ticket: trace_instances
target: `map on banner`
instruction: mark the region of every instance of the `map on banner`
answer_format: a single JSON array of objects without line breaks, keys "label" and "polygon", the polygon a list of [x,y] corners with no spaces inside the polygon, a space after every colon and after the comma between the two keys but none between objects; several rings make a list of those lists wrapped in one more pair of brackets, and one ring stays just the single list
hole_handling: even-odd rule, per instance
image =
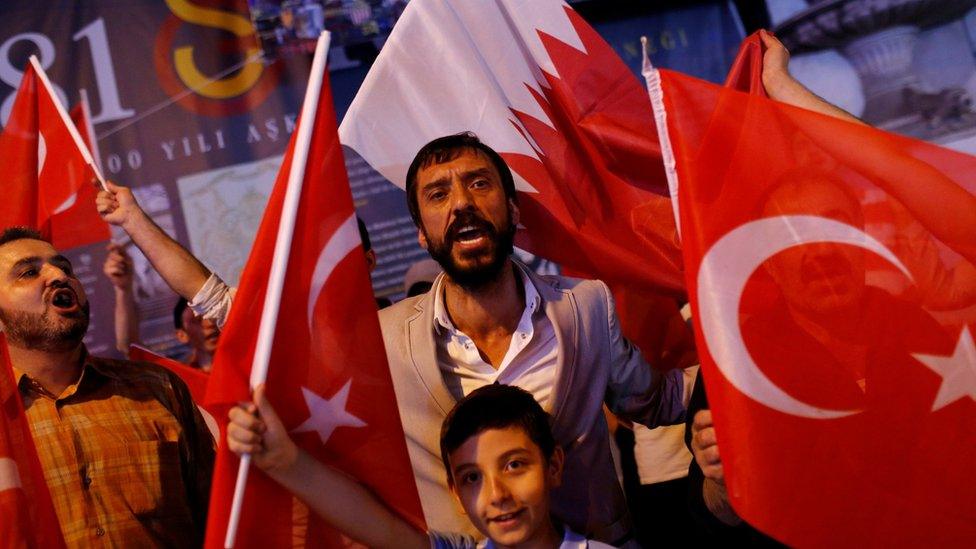
[{"label": "map on banner", "polygon": [[196,255],[205,261],[208,267],[230,285],[236,286],[241,272],[245,264],[282,159],[280,155],[253,162],[239,164],[198,173],[178,178],[177,183],[191,247]]}]

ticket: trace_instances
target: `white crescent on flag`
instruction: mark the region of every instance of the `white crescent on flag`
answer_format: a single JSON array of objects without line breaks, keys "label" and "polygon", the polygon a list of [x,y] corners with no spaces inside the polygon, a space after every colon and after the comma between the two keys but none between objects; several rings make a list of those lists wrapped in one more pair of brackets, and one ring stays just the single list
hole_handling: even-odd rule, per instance
[{"label": "white crescent on flag", "polygon": [[0,492],[8,490],[21,488],[21,480],[17,464],[12,458],[0,458]]},{"label": "white crescent on flag", "polygon": [[317,260],[311,281],[307,311],[308,325],[311,333],[312,326],[314,307],[325,284],[335,268],[344,258],[361,244],[356,217],[354,213],[342,223],[323,248]]},{"label": "white crescent on flag", "polygon": [[748,397],[783,413],[816,419],[833,419],[855,414],[860,410],[836,410],[819,408],[794,398],[776,385],[758,368],[743,340],[739,322],[739,307],[742,294],[751,275],[765,260],[786,249],[810,243],[827,242],[857,246],[876,253],[897,267],[911,280],[910,272],[893,253],[877,240],[856,227],[819,216],[793,215],[766,218],[743,224],[723,236],[712,245],[701,262],[698,277],[698,309],[703,337],[717,367],[733,386]]}]

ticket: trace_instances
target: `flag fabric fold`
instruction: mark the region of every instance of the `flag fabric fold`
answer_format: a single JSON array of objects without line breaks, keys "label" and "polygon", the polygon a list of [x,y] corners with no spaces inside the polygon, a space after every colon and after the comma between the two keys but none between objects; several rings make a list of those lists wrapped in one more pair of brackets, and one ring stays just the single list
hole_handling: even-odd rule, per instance
[{"label": "flag fabric fold", "polygon": [[[356,478],[403,518],[424,529],[424,521],[400,420],[361,243],[336,126],[328,78],[323,79],[315,118],[301,117],[287,151],[261,223],[216,354],[206,399],[209,407],[223,410],[216,417],[225,418],[228,407],[250,398],[251,365],[289,176],[296,152],[296,138],[304,124],[313,125],[304,178],[267,375],[267,396],[298,445],[316,458]],[[247,481],[236,547],[271,547],[292,546],[339,547],[347,543],[288,493],[253,467]],[[206,546],[223,547],[239,460],[225,446],[222,434],[213,484]]]},{"label": "flag fabric fold", "polygon": [[38,457],[20,395],[16,387],[5,338],[0,334],[0,518],[0,548],[7,549],[23,548],[54,549],[65,547],[58,520]]},{"label": "flag fabric fold", "polygon": [[[699,354],[720,445],[728,490],[734,508],[747,522],[790,546],[902,546],[971,544],[976,537],[976,495],[968,475],[976,453],[976,349],[971,335],[976,324],[976,267],[972,235],[976,234],[976,157],[707,83],[662,69],[651,76],[660,87],[656,107],[666,112],[666,136],[673,152],[687,285],[693,308]],[[756,64],[729,78],[735,82],[759,82]]]},{"label": "flag fabric fold", "polygon": [[94,205],[98,174],[84,141],[51,87],[34,57],[25,69],[7,124],[0,136],[0,157],[4,158],[7,177],[7,198],[0,206],[0,221],[4,226],[25,225],[38,229],[60,250],[110,239],[108,225],[99,216]]}]

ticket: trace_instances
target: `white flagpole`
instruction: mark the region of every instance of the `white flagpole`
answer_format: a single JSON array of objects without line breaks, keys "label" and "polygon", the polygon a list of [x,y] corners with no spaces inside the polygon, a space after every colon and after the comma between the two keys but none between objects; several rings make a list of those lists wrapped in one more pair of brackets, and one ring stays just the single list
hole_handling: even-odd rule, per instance
[{"label": "white flagpole", "polygon": [[[304,177],[306,164],[322,83],[325,77],[330,35],[329,31],[324,31],[318,39],[302,109],[299,124],[275,246],[271,269],[251,369],[250,385],[252,391],[266,380],[280,302]],[[246,454],[241,458],[224,545],[227,549],[233,548],[236,539],[250,462],[250,455]]]},{"label": "white flagpole", "polygon": [[643,56],[642,74],[645,79],[654,114],[670,194],[677,234],[680,240],[681,235],[678,194],[679,182],[676,167],[676,162],[669,136],[667,124],[667,115],[664,103],[663,91],[658,70],[653,67],[649,58],[647,37],[641,37]]},{"label": "white flagpole", "polygon": [[83,114],[85,125],[85,129],[91,141],[91,149],[90,151],[94,161],[94,165],[100,170],[102,169],[100,158],[100,154],[97,137],[94,130],[87,90],[85,89],[80,89],[80,102]]},{"label": "white flagpole", "polygon": [[103,176],[101,171],[95,163],[90,152],[81,137],[74,124],[70,119],[66,110],[60,100],[59,96],[55,93],[51,84],[37,57],[33,55],[28,60],[38,75],[39,79],[47,92],[51,96],[59,115],[64,123],[68,128],[71,136],[81,153],[86,163],[91,166],[103,190],[108,190]]}]

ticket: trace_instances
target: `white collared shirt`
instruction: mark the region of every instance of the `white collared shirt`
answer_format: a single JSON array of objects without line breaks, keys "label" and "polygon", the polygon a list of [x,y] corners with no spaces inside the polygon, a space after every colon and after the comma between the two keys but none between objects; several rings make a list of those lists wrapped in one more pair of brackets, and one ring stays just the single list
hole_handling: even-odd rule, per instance
[{"label": "white collared shirt", "polygon": [[437,348],[438,365],[449,389],[455,398],[459,399],[480,387],[494,383],[518,386],[532,394],[544,410],[551,411],[551,400],[558,354],[554,326],[543,310],[541,297],[521,265],[516,264],[517,273],[521,276],[525,294],[525,307],[515,331],[512,335],[508,351],[497,369],[483,359],[472,339],[454,326],[449,317],[444,301],[443,276],[438,279],[430,291],[434,292],[434,335]]}]

